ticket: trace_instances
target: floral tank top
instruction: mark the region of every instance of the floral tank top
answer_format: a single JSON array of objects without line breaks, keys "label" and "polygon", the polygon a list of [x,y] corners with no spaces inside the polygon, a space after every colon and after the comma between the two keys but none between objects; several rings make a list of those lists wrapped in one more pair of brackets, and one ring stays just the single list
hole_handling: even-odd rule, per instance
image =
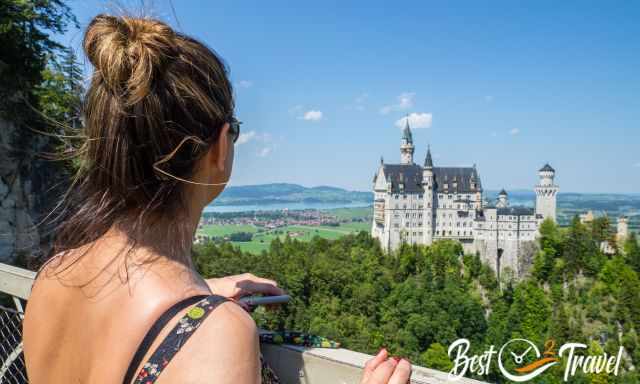
[{"label": "floral tank top", "polygon": [[[124,379],[124,384],[153,384],[158,378],[174,356],[178,353],[182,345],[188,340],[207,317],[218,305],[228,300],[224,297],[215,295],[202,295],[186,299],[174,305],[162,315],[148,332],[133,358]],[[178,312],[196,302],[174,327],[153,353],[137,374],[133,377],[136,369],[157,335],[167,322]],[[261,375],[263,384],[276,384],[280,381],[275,373],[260,356],[261,364]]]}]

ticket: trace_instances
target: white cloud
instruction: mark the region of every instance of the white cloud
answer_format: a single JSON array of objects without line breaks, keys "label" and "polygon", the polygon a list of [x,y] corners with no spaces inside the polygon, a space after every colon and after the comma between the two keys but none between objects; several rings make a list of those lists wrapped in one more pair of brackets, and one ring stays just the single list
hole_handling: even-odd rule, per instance
[{"label": "white cloud", "polygon": [[484,96],[484,98],[485,102],[490,103],[494,100],[494,97],[490,95],[488,95]]},{"label": "white cloud", "polygon": [[323,118],[323,114],[321,111],[317,110],[310,110],[308,111],[307,111],[303,114],[302,119],[308,121],[318,121],[322,119]]},{"label": "white cloud", "polygon": [[431,127],[432,123],[432,113],[412,113],[400,119],[395,122],[395,125],[400,128],[403,128],[405,125],[408,118],[410,128],[427,128]]},{"label": "white cloud", "polygon": [[510,136],[511,135],[517,135],[521,132],[520,131],[518,128],[514,128],[509,131]]},{"label": "white cloud", "polygon": [[265,157],[272,153],[272,147],[263,147],[257,154],[257,156],[261,157]]},{"label": "white cloud", "polygon": [[323,113],[319,110],[310,109],[305,111],[306,108],[302,105],[296,105],[288,109],[289,115],[295,115],[297,119],[308,121],[320,121],[323,117]]},{"label": "white cloud", "polygon": [[253,82],[248,80],[240,80],[237,84],[238,87],[243,88],[250,88],[253,84]]},{"label": "white cloud", "polygon": [[246,132],[241,132],[236,143],[238,145],[244,144],[248,142],[253,139],[257,138],[256,133],[254,130]]},{"label": "white cloud", "polygon": [[384,106],[380,109],[380,114],[387,114],[393,111],[397,111],[404,110],[411,108],[414,104],[413,100],[416,93],[410,92],[404,92],[397,97],[397,103]]}]

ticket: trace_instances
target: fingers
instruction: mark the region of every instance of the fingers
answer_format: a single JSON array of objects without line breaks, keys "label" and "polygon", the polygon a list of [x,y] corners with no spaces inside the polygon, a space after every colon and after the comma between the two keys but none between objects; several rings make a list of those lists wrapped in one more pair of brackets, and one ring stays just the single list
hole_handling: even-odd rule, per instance
[{"label": "fingers", "polygon": [[277,284],[275,281],[263,278],[253,277],[240,280],[236,282],[237,287],[241,289],[240,296],[259,293],[269,296],[280,295],[284,295],[285,291],[277,286]]},{"label": "fingers", "polygon": [[365,365],[363,373],[362,384],[368,383],[368,382],[376,368],[387,359],[388,353],[386,349],[382,348],[375,357],[367,361]]},{"label": "fingers", "polygon": [[397,358],[390,358],[383,362],[376,368],[372,374],[370,380],[365,384],[388,384],[391,377],[395,369],[398,364]]},{"label": "fingers", "polygon": [[410,362],[405,359],[401,359],[396,366],[395,369],[388,382],[388,384],[408,384],[411,374],[411,366]]}]

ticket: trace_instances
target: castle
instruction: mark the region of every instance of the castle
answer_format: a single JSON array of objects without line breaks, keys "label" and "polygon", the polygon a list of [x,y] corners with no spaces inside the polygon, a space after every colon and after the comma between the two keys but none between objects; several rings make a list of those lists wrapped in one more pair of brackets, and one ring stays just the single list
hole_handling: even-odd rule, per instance
[{"label": "castle", "polygon": [[371,232],[373,237],[378,238],[383,248],[389,251],[398,248],[403,243],[428,245],[437,240],[450,239],[459,241],[467,253],[479,253],[481,259],[499,273],[509,268],[516,277],[522,276],[533,262],[539,225],[547,218],[556,219],[556,197],[559,187],[554,183],[555,171],[548,163],[539,170],[539,184],[535,186],[536,200],[535,209],[509,205],[507,192],[502,190],[494,205],[484,202],[482,184],[476,167],[435,167],[429,147],[422,167],[414,163],[413,158],[415,148],[410,127],[407,120],[402,136],[400,148],[401,164],[387,164],[381,159],[378,170],[373,180],[374,200],[374,215]]}]

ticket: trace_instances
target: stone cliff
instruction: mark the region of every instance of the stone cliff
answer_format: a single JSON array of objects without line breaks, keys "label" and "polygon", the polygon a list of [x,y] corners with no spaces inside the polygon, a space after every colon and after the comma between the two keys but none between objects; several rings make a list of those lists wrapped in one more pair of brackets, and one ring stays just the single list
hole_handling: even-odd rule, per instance
[{"label": "stone cliff", "polygon": [[48,226],[38,224],[53,207],[58,199],[61,188],[64,184],[65,174],[59,164],[42,158],[40,154],[47,149],[50,143],[50,137],[36,134],[25,128],[21,128],[10,122],[0,119],[0,262],[20,265],[24,266],[29,258],[38,257],[47,252],[50,247],[50,236]]}]

